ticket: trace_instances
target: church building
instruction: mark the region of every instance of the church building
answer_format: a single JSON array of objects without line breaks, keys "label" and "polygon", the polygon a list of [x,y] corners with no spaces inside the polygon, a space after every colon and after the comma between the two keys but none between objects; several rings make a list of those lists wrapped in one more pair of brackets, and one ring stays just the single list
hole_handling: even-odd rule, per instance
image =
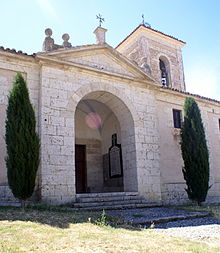
[{"label": "church building", "polygon": [[[220,102],[215,100],[188,93],[185,87],[182,52],[185,42],[156,30],[142,23],[115,48],[107,44],[105,38],[107,30],[100,26],[95,29],[96,44],[78,46],[72,45],[68,34],[63,34],[63,44],[59,45],[54,42],[51,29],[45,29],[46,37],[44,41],[42,51],[31,55],[27,55],[21,51],[0,47],[0,201],[13,201],[13,196],[7,184],[7,171],[5,163],[6,149],[4,137],[5,133],[5,119],[8,100],[7,96],[12,86],[13,80],[17,72],[21,72],[27,82],[30,98],[35,110],[37,122],[37,131],[41,141],[40,160],[35,192],[33,198],[40,201],[52,204],[78,203],[80,198],[93,196],[111,197],[117,200],[117,196],[121,196],[124,200],[133,198],[133,203],[139,203],[174,204],[187,202],[188,198],[185,190],[186,186],[182,172],[183,161],[181,156],[180,141],[180,131],[183,119],[183,106],[186,97],[193,97],[199,105],[206,133],[206,137],[209,151],[210,171],[210,188],[207,198],[208,202],[220,202]],[[141,200],[143,202],[135,202],[135,198]]]}]

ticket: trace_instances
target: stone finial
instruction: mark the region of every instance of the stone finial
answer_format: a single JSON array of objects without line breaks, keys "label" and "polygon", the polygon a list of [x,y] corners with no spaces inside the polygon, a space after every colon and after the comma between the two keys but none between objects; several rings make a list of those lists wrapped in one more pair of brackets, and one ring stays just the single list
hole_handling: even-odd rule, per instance
[{"label": "stone finial", "polygon": [[67,41],[71,38],[70,37],[69,34],[65,33],[64,35],[63,33],[62,39],[64,40],[63,43],[63,47],[66,48],[71,48],[72,46],[70,42]]},{"label": "stone finial", "polygon": [[45,51],[52,51],[54,48],[54,39],[51,38],[52,34],[52,30],[49,28],[48,27],[45,31],[45,33],[46,37],[44,41],[42,50]]},{"label": "stone finial", "polygon": [[47,37],[51,37],[52,35],[52,30],[50,28],[46,28],[48,29],[45,29],[45,35],[47,35]]},{"label": "stone finial", "polygon": [[103,28],[99,26],[100,27],[97,27],[93,33],[96,35],[96,42],[97,44],[101,44],[105,43],[105,34],[107,31],[107,29]]}]

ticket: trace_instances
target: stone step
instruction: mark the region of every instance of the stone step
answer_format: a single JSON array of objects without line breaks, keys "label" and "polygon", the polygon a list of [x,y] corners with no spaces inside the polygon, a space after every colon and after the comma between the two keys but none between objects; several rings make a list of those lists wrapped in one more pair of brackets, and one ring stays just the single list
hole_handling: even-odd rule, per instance
[{"label": "stone step", "polygon": [[129,203],[131,204],[127,204],[111,205],[101,206],[101,205],[85,207],[74,207],[70,209],[74,210],[78,210],[76,211],[82,210],[97,211],[102,210],[106,210],[123,209],[141,208],[152,207],[159,207],[160,205],[156,203],[137,203],[139,204]]},{"label": "stone step", "polygon": [[12,202],[14,201],[8,201],[0,200],[0,206],[3,206],[10,207],[8,206],[13,207],[20,207],[21,205],[21,203],[17,201]]},{"label": "stone step", "polygon": [[107,206],[124,205],[135,204],[147,204],[149,203],[145,200],[141,198],[135,198],[137,199],[120,200],[107,201],[103,200],[102,202],[82,202],[74,203],[74,207],[89,207],[98,206],[102,207]]},{"label": "stone step", "polygon": [[76,194],[76,198],[82,198],[86,197],[84,198],[90,197],[88,198],[92,197],[96,197],[100,198],[105,197],[120,196],[138,196],[138,192],[108,192],[104,193],[86,193]]},{"label": "stone step", "polygon": [[158,204],[156,203],[150,203],[147,201],[142,197],[138,195],[138,192],[108,192],[106,193],[89,193],[77,194],[76,197],[76,203],[73,204],[73,209],[78,210],[90,210],[117,209],[139,208],[158,206]]},{"label": "stone step", "polygon": [[136,200],[144,200],[144,198],[143,197],[135,196],[121,196],[123,195],[115,196],[117,195],[113,196],[99,197],[83,197],[77,198],[77,202],[81,203],[88,202],[99,202],[99,203],[111,201],[119,201]]}]

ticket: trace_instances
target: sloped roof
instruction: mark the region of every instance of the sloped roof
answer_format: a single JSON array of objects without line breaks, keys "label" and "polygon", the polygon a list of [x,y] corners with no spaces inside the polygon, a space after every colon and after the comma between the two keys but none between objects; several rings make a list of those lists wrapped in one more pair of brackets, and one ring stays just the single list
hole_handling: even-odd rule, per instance
[{"label": "sloped roof", "polygon": [[[166,87],[161,87],[161,88],[169,90],[183,94],[188,95],[201,99],[211,102],[214,102],[220,104],[220,100],[219,102],[218,100],[206,97],[196,94],[191,93],[186,91],[183,91],[178,89]],[[18,51],[14,49],[5,48],[2,46],[0,46],[0,51],[2,51],[15,54],[17,55],[21,55],[25,56],[34,57],[35,59],[36,55],[35,53],[31,54],[28,54],[19,50]],[[95,46],[93,45],[85,45],[83,46],[77,46],[76,48],[84,48],[92,46]]]},{"label": "sloped roof", "polygon": [[[106,43],[102,43],[104,44],[95,44],[80,46],[63,49],[59,49],[51,51],[45,52],[40,52],[36,54],[37,59],[38,58],[42,58],[43,57],[48,59],[53,59],[55,57],[60,57],[66,55],[70,55],[71,53],[76,54],[85,51],[87,52],[92,51],[104,50],[109,53],[112,57],[117,58],[120,62],[125,64],[132,69],[137,73],[138,72],[143,78],[154,83],[157,83],[155,79],[151,76],[146,73],[138,66],[131,61],[125,56]],[[82,65],[82,63],[78,63],[73,60],[70,62]],[[70,60],[66,59],[66,61],[64,56],[62,60],[67,62]]]},{"label": "sloped roof", "polygon": [[219,101],[215,99],[210,98],[196,94],[191,93],[186,91],[184,91],[174,88],[166,87],[162,86],[161,88],[169,90],[180,93],[191,96],[201,99],[208,101],[213,102],[220,104],[220,101]]},{"label": "sloped roof", "polygon": [[20,50],[17,51],[16,49],[5,48],[2,46],[0,46],[0,51],[8,52],[11,53],[20,55],[31,56],[35,56],[35,54],[28,54]]},{"label": "sloped roof", "polygon": [[141,27],[143,27],[149,30],[154,32],[159,33],[159,34],[172,39],[184,44],[185,44],[187,43],[183,41],[170,35],[168,35],[164,33],[154,29],[150,27],[143,25],[145,24],[141,24],[131,32],[125,39],[116,46],[116,49],[125,41],[133,34]]}]

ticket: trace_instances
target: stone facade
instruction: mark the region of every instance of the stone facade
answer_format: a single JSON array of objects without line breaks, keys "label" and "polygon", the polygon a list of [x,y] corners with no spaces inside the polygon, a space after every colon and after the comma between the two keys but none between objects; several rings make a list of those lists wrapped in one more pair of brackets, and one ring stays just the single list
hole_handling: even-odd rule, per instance
[{"label": "stone facade", "polygon": [[[205,125],[210,157],[211,174],[210,179],[211,188],[208,195],[208,201],[219,201],[220,197],[219,157],[218,152],[220,145],[219,121],[220,115],[220,102],[185,93],[185,87],[181,49],[183,42],[141,25],[115,49],[105,43],[105,29],[98,29],[97,44],[78,47],[73,47],[67,43],[70,37],[65,34],[65,45],[61,46],[55,44],[51,37],[52,33],[48,29],[46,42],[44,42],[44,51],[30,56],[6,50],[0,48],[0,117],[1,121],[0,134],[0,198],[7,200],[13,199],[7,184],[6,169],[4,160],[5,154],[4,131],[5,112],[7,104],[7,95],[11,87],[13,78],[16,72],[22,72],[27,81],[31,100],[35,109],[41,143],[41,161],[37,181],[36,191],[38,199],[48,203],[57,204],[74,202],[76,197],[75,144],[86,146],[87,192],[121,191],[130,192],[137,192],[150,202],[165,203],[180,203],[188,200],[184,189],[185,185],[181,170],[183,164],[179,145],[180,133],[173,125],[173,109],[182,110],[186,96],[194,96],[199,105]],[[118,137],[118,143],[121,144],[123,167],[123,179],[111,179],[106,177],[105,159],[111,144],[111,136],[116,133]],[[160,58],[166,62],[170,81],[170,87],[162,87],[159,63]]]}]

